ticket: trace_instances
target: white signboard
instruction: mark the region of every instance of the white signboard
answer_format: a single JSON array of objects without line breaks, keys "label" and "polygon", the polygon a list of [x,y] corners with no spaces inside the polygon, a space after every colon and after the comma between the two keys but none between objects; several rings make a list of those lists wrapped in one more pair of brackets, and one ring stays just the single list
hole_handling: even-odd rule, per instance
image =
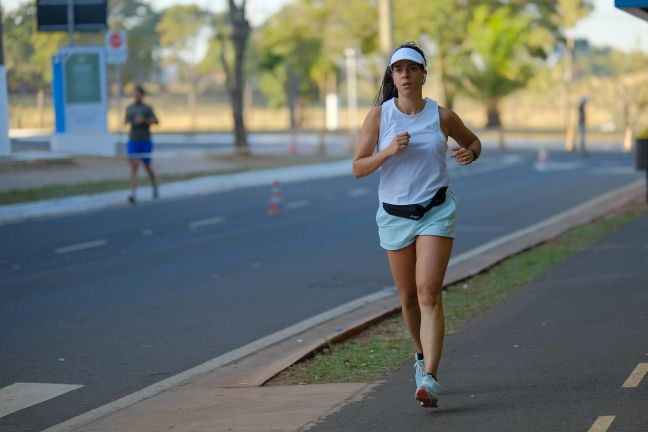
[{"label": "white signboard", "polygon": [[105,49],[100,46],[74,46],[60,48],[58,53],[53,62],[53,90],[55,102],[56,120],[56,133],[52,138],[52,150],[81,154],[96,154],[111,155],[115,153],[115,147],[107,128],[107,119],[108,97],[105,58]]},{"label": "white signboard", "polygon": [[127,60],[127,36],[125,31],[110,31],[105,33],[105,39],[106,61],[109,64],[124,64]]}]

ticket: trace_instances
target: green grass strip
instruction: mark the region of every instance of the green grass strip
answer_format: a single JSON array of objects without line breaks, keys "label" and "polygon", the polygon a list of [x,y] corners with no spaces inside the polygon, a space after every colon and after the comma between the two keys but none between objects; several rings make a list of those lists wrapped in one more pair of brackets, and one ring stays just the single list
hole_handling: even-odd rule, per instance
[{"label": "green grass strip", "polygon": [[[646,211],[645,205],[620,214],[574,229],[553,240],[508,258],[490,269],[463,282],[450,286],[444,296],[444,308],[447,333],[452,333],[461,324],[508,298],[516,289],[528,284],[557,264],[564,261],[585,249],[604,236],[614,231]],[[347,341],[328,346],[313,356],[288,368],[272,380],[268,385],[283,385],[346,382],[373,382],[383,377],[387,372],[397,369],[412,358],[413,348],[400,315],[386,319]]]}]

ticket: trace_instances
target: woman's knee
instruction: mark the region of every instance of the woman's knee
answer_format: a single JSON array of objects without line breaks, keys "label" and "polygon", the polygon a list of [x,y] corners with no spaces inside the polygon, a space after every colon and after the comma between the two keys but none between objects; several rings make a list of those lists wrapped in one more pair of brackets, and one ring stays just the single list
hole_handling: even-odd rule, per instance
[{"label": "woman's knee", "polygon": [[407,292],[401,292],[400,294],[401,304],[403,308],[408,309],[414,308],[418,308],[419,304],[418,298],[416,290],[410,290]]},{"label": "woman's knee", "polygon": [[442,303],[442,283],[433,284],[427,283],[423,283],[418,285],[417,284],[418,298],[418,302],[420,306],[429,307],[434,307]]}]

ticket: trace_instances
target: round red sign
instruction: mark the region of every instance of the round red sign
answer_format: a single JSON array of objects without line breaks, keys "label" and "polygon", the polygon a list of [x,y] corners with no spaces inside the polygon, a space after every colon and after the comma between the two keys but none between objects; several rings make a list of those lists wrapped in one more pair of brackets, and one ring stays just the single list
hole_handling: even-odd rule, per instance
[{"label": "round red sign", "polygon": [[115,32],[110,35],[110,44],[113,48],[117,48],[121,47],[122,43],[122,39],[120,34]]}]

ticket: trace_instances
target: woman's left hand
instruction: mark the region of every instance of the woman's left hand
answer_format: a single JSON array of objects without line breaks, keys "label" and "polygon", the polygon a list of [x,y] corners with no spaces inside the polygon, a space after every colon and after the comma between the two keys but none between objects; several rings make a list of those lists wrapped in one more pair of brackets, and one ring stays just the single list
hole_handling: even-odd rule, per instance
[{"label": "woman's left hand", "polygon": [[468,149],[460,146],[456,146],[451,148],[452,152],[453,152],[452,157],[456,159],[459,165],[467,165],[473,162],[474,158],[472,152]]}]

